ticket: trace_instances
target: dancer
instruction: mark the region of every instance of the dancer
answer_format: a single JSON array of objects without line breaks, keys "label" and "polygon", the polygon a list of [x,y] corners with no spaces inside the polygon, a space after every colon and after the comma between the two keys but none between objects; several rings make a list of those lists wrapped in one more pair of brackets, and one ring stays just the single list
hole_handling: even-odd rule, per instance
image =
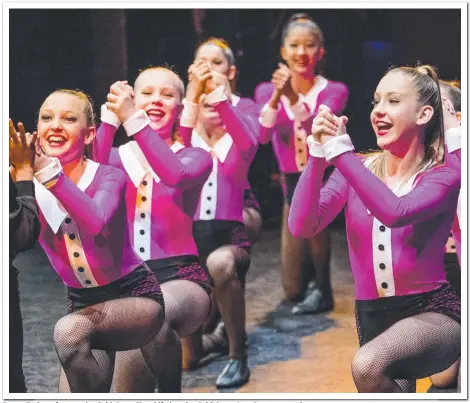
[{"label": "dancer", "polygon": [[[165,301],[166,318],[163,327],[151,344],[155,350],[155,362],[149,371],[140,351],[119,352],[117,360],[114,382],[114,392],[154,392],[157,381],[159,392],[181,393],[181,367],[182,363],[180,337],[188,336],[200,327],[208,315],[210,304],[210,287],[207,273],[199,261],[196,245],[192,235],[192,224],[202,188],[212,169],[212,159],[209,153],[201,149],[184,147],[176,138],[175,127],[184,95],[184,86],[177,74],[165,68],[156,67],[143,70],[136,79],[133,91],[125,82],[117,82],[111,86],[107,102],[102,114],[102,124],[98,130],[97,147],[103,160],[125,171],[127,178],[126,200],[128,223],[136,252],[153,271],[161,286]],[[112,140],[121,122],[132,141],[111,151]],[[180,127],[180,131],[192,131],[192,127]]]},{"label": "dancer", "polygon": [[[355,282],[357,330],[361,347],[352,360],[352,375],[359,392],[415,392],[416,380],[446,369],[460,357],[460,300],[446,281],[443,266],[444,248],[455,212],[460,184],[460,173],[444,164],[444,138],[441,98],[437,76],[430,66],[392,68],[388,71],[378,85],[374,97],[371,121],[381,151],[360,158],[352,152],[354,148],[345,128],[348,118],[335,116],[329,107],[323,106],[314,121],[309,142],[311,158],[296,187],[289,219],[290,230],[297,236],[308,237],[324,228],[345,206],[349,253]],[[336,169],[323,188],[321,180],[327,161],[335,165]]]},{"label": "dancer", "polygon": [[[279,165],[284,196],[283,219],[281,239],[281,271],[282,283],[288,300],[296,303],[292,309],[293,314],[314,313],[333,310],[333,303],[330,276],[330,233],[325,229],[306,240],[293,236],[288,229],[287,222],[293,193],[300,176],[306,165],[308,158],[306,139],[308,130],[320,104],[328,105],[334,113],[339,114],[344,110],[348,97],[348,89],[344,84],[328,80],[319,73],[319,65],[325,53],[322,29],[305,14],[294,14],[285,25],[282,38],[281,55],[287,65],[281,63],[273,75],[272,83],[262,83],[255,89],[255,101],[263,106],[259,120],[261,125],[260,141],[263,145],[272,139],[274,152]],[[310,280],[315,279],[315,286]]]},{"label": "dancer", "polygon": [[[258,109],[253,100],[234,94],[238,72],[236,67],[234,54],[225,39],[212,37],[200,44],[195,53],[195,59],[205,61],[211,70],[225,76],[230,84],[230,90],[229,95],[232,106],[237,110],[239,115],[247,124],[252,125],[252,130],[255,134],[259,131],[258,116]],[[203,328],[204,333],[201,346],[196,346],[201,337],[197,335],[184,341],[184,364],[185,368],[197,367],[200,356],[209,354],[213,352],[228,353],[228,340],[224,323],[220,319],[220,313],[215,309]],[[244,192],[244,198],[243,221],[248,233],[249,240],[252,246],[260,239],[262,221],[259,204],[247,179]]]},{"label": "dancer", "polygon": [[[212,172],[203,187],[198,208],[194,217],[193,232],[201,261],[206,264],[215,287],[215,298],[224,323],[229,343],[229,362],[217,379],[216,386],[222,388],[241,386],[247,382],[250,374],[247,363],[247,354],[245,342],[245,304],[243,286],[250,261],[250,244],[245,226],[243,224],[243,193],[247,178],[248,170],[257,149],[257,140],[249,120],[240,118],[238,110],[229,103],[231,98],[230,85],[226,76],[211,70],[206,61],[198,59],[190,68],[190,82],[185,100],[193,109],[193,115],[182,118],[181,125],[190,126],[197,122],[191,138],[191,146],[202,148],[211,153],[214,163]],[[184,122],[193,119],[191,124]]]},{"label": "dancer", "polygon": [[10,165],[9,186],[9,306],[9,393],[26,393],[27,389],[22,366],[23,354],[23,325],[20,304],[19,286],[18,279],[19,272],[13,263],[18,253],[31,249],[37,240],[40,232],[40,225],[38,211],[34,196],[33,173],[34,152],[37,138],[37,132],[33,136],[25,132],[24,124],[18,122],[18,132],[10,119],[9,122],[9,161]]},{"label": "dancer", "polygon": [[54,330],[54,344],[65,375],[61,374],[59,391],[84,392],[110,392],[116,351],[140,348],[149,363],[154,361],[153,350],[147,346],[161,328],[164,318],[163,298],[157,279],[132,248],[126,223],[124,194],[126,182],[125,175],[116,168],[99,164],[85,157],[85,146],[92,142],[96,133],[92,103],[83,92],[68,90],[57,90],[48,96],[39,110],[38,128],[40,151],[35,159],[36,199],[40,209],[41,231],[39,242],[44,249],[52,265],[67,287],[69,313],[58,321]]}]

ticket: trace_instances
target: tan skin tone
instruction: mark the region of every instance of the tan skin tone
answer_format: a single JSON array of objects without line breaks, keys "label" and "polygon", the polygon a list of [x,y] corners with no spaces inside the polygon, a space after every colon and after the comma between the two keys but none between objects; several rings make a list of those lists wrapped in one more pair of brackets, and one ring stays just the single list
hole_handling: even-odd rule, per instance
[{"label": "tan skin tone", "polygon": [[9,123],[9,162],[11,166],[10,169],[11,174],[14,181],[28,181],[32,180],[34,172],[34,166],[35,150],[37,138],[37,132],[32,133],[34,134],[26,133],[24,126],[20,121],[18,124],[18,130],[16,129],[12,120],[10,118]]},{"label": "tan skin tone", "polygon": [[308,28],[302,27],[295,27],[290,30],[285,40],[280,52],[282,57],[288,64],[279,63],[278,68],[273,74],[272,79],[275,89],[270,99],[269,104],[272,109],[277,109],[278,104],[282,95],[285,95],[289,100],[291,105],[297,104],[298,98],[298,93],[305,94],[312,88],[315,82],[315,66],[323,57],[325,52],[323,47],[320,46],[315,36]]}]

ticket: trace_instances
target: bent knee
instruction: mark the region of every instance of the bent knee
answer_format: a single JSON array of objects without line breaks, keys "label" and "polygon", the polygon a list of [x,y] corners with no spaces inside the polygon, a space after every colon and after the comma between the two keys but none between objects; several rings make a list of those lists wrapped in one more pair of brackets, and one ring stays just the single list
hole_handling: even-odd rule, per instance
[{"label": "bent knee", "polygon": [[230,247],[222,247],[210,254],[207,260],[207,267],[209,272],[211,276],[214,281],[216,287],[226,284],[238,278],[237,274],[236,265],[236,261],[235,256],[233,252]]}]

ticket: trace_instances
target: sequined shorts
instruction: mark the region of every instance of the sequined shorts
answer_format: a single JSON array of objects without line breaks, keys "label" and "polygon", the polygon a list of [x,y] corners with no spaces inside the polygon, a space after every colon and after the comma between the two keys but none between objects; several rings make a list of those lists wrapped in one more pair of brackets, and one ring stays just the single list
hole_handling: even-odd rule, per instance
[{"label": "sequined shorts", "polygon": [[164,304],[163,295],[158,280],[147,265],[143,264],[123,277],[106,285],[88,288],[77,288],[67,287],[67,297],[68,313],[85,308],[89,306],[108,301],[128,297],[143,297],[152,299],[158,302],[164,309]]},{"label": "sequined shorts", "polygon": [[361,346],[375,338],[400,320],[419,314],[429,312],[439,313],[447,316],[453,319],[460,324],[461,320],[461,303],[459,298],[449,284],[445,284],[439,288],[429,292],[413,295],[387,297],[373,300],[356,300],[355,314],[356,324],[359,340]]},{"label": "sequined shorts", "polygon": [[156,276],[159,283],[162,284],[169,281],[176,280],[186,280],[199,284],[210,296],[211,292],[211,287],[208,273],[205,267],[200,262],[198,257],[190,255],[182,255],[173,257],[155,260],[148,260],[146,263]]}]

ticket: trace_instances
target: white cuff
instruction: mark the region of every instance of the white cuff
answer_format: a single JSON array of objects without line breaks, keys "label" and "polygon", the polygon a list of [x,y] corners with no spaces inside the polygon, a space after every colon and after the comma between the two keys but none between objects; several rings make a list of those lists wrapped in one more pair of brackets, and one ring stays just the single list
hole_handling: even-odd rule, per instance
[{"label": "white cuff", "polygon": [[303,122],[309,118],[310,116],[310,111],[308,106],[305,101],[305,97],[301,94],[298,94],[298,100],[296,104],[291,106],[291,109],[295,117],[295,120],[299,122]]},{"label": "white cuff", "polygon": [[199,105],[195,103],[191,102],[186,99],[183,99],[183,109],[180,120],[180,125],[184,127],[193,128],[195,127],[197,121],[199,108]]},{"label": "white cuff", "polygon": [[461,149],[461,127],[456,127],[458,128],[454,128],[448,129],[445,133],[445,143],[447,147],[448,152],[451,153],[456,150]]},{"label": "white cuff", "polygon": [[125,122],[123,124],[124,127],[128,136],[130,137],[139,132],[152,122],[151,121],[144,110],[139,109]]},{"label": "white cuff", "polygon": [[121,125],[121,123],[119,119],[115,113],[107,109],[106,105],[103,104],[101,107],[101,122],[103,122],[113,126],[117,128]]},{"label": "white cuff", "polygon": [[40,170],[34,174],[34,176],[39,183],[43,184],[49,181],[61,173],[62,173],[62,167],[60,162],[59,159],[53,157],[49,157],[49,158],[51,162],[45,167]]},{"label": "white cuff", "polygon": [[328,162],[329,162],[334,158],[339,155],[349,151],[353,151],[354,147],[348,134],[344,134],[339,136],[335,137],[324,144],[322,148],[323,154]]},{"label": "white cuff", "polygon": [[271,108],[268,103],[266,104],[265,104],[261,111],[260,115],[259,120],[260,125],[266,128],[272,128],[276,125],[277,116],[281,108],[279,104],[276,110]]},{"label": "white cuff", "polygon": [[225,88],[223,85],[221,85],[218,87],[206,96],[205,100],[208,104],[212,106],[227,100],[227,97],[225,93],[224,94]]},{"label": "white cuff", "polygon": [[324,159],[324,157],[322,149],[322,144],[315,141],[312,135],[307,136],[307,142],[309,150],[309,154],[314,157]]}]

